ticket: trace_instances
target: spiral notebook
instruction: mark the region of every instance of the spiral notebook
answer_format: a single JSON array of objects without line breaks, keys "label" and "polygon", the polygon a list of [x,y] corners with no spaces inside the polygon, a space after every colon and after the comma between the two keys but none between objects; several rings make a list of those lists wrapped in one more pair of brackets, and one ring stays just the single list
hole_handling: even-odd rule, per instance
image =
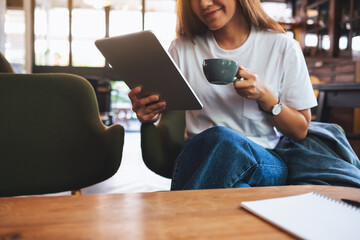
[{"label": "spiral notebook", "polygon": [[360,212],[359,208],[314,192],[294,196],[277,198],[262,200],[241,202],[241,206],[252,213],[298,238],[307,239],[356,239],[360,239]]}]

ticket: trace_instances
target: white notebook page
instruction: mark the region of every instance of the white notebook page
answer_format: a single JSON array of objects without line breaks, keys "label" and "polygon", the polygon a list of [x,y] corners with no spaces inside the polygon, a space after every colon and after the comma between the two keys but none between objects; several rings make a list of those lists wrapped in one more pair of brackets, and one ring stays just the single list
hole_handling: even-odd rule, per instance
[{"label": "white notebook page", "polygon": [[254,201],[241,202],[241,206],[259,217],[296,236],[305,239],[337,239],[341,240],[354,239],[360,240],[360,210],[357,208],[336,200],[327,197],[313,192],[294,196]]}]

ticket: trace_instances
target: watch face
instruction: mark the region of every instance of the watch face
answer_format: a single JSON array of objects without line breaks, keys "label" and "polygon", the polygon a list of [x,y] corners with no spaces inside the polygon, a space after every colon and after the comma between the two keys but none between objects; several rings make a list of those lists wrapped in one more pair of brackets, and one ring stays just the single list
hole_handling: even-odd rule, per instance
[{"label": "watch face", "polygon": [[271,112],[272,112],[273,115],[277,115],[280,114],[282,107],[282,105],[280,104],[278,104],[274,106]]}]

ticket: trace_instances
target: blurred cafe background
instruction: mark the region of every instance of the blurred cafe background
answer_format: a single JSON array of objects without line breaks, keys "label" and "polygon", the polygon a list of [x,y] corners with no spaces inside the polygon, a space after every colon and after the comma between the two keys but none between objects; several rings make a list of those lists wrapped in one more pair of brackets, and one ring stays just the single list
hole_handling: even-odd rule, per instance
[{"label": "blurred cafe background", "polygon": [[[176,0],[0,0],[0,50],[12,65],[17,73],[30,73],[63,72],[78,74],[89,80],[96,92],[102,119],[105,124],[121,123],[128,132],[139,132],[140,125],[131,109],[130,101],[127,96],[129,89],[111,68],[93,44],[96,39],[144,30],[151,30],[157,35],[166,50],[175,36],[176,14]],[[282,24],[288,35],[299,41],[306,59],[313,84],[360,82],[360,0],[280,0],[266,1],[262,2],[265,10],[270,16]],[[328,121],[339,123],[349,135],[355,133],[360,133],[360,114],[357,108],[344,109],[340,107],[332,109]],[[359,139],[353,138],[351,143],[359,154]]]}]

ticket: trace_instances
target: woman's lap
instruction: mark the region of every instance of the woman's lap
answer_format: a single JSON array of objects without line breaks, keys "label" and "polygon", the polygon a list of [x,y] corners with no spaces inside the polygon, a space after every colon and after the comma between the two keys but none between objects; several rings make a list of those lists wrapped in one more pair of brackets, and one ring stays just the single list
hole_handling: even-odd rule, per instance
[{"label": "woman's lap", "polygon": [[229,188],[243,187],[285,185],[287,174],[287,169],[281,158],[272,151],[269,151],[236,132],[224,127],[213,127],[193,137],[185,146],[175,167],[171,190],[190,189]]},{"label": "woman's lap", "polygon": [[343,133],[337,133],[337,128],[330,124],[317,123],[314,126],[310,125],[308,136],[302,142],[294,142],[283,137],[277,147],[273,150],[267,150],[233,131],[223,127],[215,127],[203,132],[190,140],[179,157],[174,173],[172,185],[172,190],[181,189],[222,188],[260,186],[283,185],[288,184],[295,185],[302,184],[331,185],[355,187],[360,187],[360,162]]},{"label": "woman's lap", "polygon": [[274,150],[284,161],[288,168],[288,175],[287,184],[296,185],[303,185],[307,184],[320,185],[331,185],[353,187],[360,187],[360,171],[359,167],[360,163],[356,155],[353,151],[345,136],[334,124],[324,123],[311,123],[307,137],[302,142],[294,142],[284,136]]}]

